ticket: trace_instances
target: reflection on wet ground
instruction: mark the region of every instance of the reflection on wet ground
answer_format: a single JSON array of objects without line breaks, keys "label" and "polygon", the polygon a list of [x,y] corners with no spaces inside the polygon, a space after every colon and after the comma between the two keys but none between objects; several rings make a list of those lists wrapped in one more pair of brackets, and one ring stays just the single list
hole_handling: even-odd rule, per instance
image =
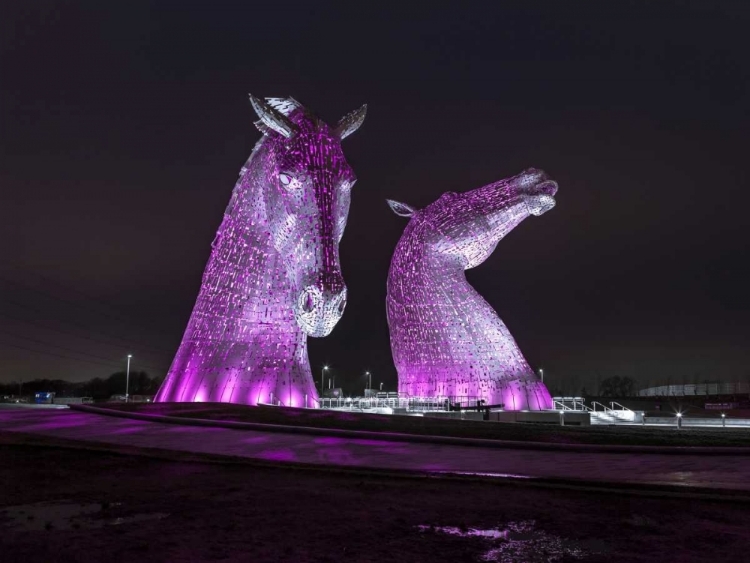
[{"label": "reflection on wet ground", "polygon": [[565,539],[538,529],[534,520],[510,522],[501,528],[490,529],[464,528],[445,526],[421,525],[416,528],[423,533],[444,534],[474,538],[487,543],[487,549],[481,557],[481,561],[503,563],[521,562],[528,563],[542,563],[583,559],[591,555],[604,553],[608,550],[605,542],[598,540],[575,540]]},{"label": "reflection on wet ground", "polygon": [[114,525],[118,525],[166,518],[170,514],[159,512],[134,514],[117,516],[121,509],[120,503],[79,503],[68,500],[51,502],[44,502],[8,507],[0,509],[0,523],[12,530],[19,531],[67,530],[78,529],[94,529]]},{"label": "reflection on wet ground", "polygon": [[645,485],[665,485],[746,491],[750,490],[750,466],[747,456],[737,454],[716,456],[704,455],[619,452],[615,453],[522,450],[394,441],[384,432],[382,440],[344,437],[197,426],[182,426],[64,410],[0,409],[0,431],[17,432],[111,444],[251,458],[283,463],[294,462],[309,464],[405,470],[439,474],[448,473],[510,479],[560,479],[590,484],[600,482]]},{"label": "reflection on wet ground", "polygon": [[526,475],[507,473],[485,472],[450,471],[437,471],[437,473],[442,473],[448,475],[459,475],[466,476],[485,477],[503,479],[522,479],[526,480],[535,478],[531,476]]}]

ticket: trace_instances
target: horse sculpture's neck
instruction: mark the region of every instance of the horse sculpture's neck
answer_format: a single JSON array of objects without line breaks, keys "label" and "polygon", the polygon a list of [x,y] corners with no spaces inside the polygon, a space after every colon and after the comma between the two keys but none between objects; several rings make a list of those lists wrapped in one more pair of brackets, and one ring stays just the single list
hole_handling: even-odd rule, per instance
[{"label": "horse sculpture's neck", "polygon": [[261,140],[243,169],[212,245],[212,253],[205,270],[200,293],[181,345],[170,372],[190,374],[191,370],[223,370],[210,384],[201,377],[174,378],[173,384],[160,390],[161,400],[238,402],[250,404],[279,401],[286,406],[310,406],[316,394],[312,381],[307,352],[307,337],[296,323],[292,310],[293,295],[280,254],[272,247],[262,190],[268,189],[264,165],[266,148]]},{"label": "horse sculpture's neck", "polygon": [[[265,203],[264,191],[270,189],[264,165],[267,150],[262,139],[243,168],[224,215],[223,221],[212,244],[212,254],[204,276],[204,283],[208,280],[221,284],[220,293],[242,306],[234,320],[247,328],[247,337],[256,332],[262,332],[269,327],[282,327],[287,331],[304,335],[296,324],[292,310],[293,299],[292,291],[281,256],[273,247]],[[239,334],[238,338],[243,339],[244,334]]]},{"label": "horse sculpture's neck", "polygon": [[[497,375],[498,365],[502,365],[505,377],[520,379],[532,376],[532,372],[510,333],[495,311],[487,302],[468,282],[462,264],[431,252],[428,247],[414,241],[424,239],[419,229],[432,229],[429,223],[419,223],[417,218],[407,228],[396,250],[389,275],[388,292],[389,318],[402,318],[403,323],[391,323],[391,340],[396,364],[412,365],[398,381],[410,388],[404,392],[417,396],[482,396],[482,380],[485,386],[492,375]],[[426,372],[434,370],[464,375],[451,375],[447,379],[422,377]],[[398,326],[408,326],[423,333],[419,335],[398,334]]]}]

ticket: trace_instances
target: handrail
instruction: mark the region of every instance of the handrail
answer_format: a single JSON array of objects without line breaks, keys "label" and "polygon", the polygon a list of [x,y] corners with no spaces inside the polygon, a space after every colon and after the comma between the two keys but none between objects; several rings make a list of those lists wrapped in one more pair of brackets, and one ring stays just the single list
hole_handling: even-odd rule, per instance
[{"label": "handrail", "polygon": [[[629,412],[633,412],[632,410],[626,407],[625,407],[619,403],[613,401],[611,403],[613,406],[616,405],[620,407],[621,409]],[[614,408],[613,410],[615,410]]]},{"label": "handrail", "polygon": [[553,408],[560,408],[561,410],[582,411],[592,411],[593,409],[585,404],[585,399],[581,397],[565,396],[558,396],[556,397],[552,397],[553,403]]},{"label": "handrail", "polygon": [[590,403],[594,406],[593,410],[596,411],[596,405],[597,405],[601,406],[604,411],[613,410],[605,405],[597,401],[593,401]]},{"label": "handrail", "polygon": [[311,400],[318,405],[318,408],[321,408],[321,401],[318,399],[307,394],[305,396],[306,403],[305,404],[305,408],[315,408],[314,406],[312,407],[309,406],[309,401]]},{"label": "handrail", "polygon": [[[604,414],[610,416],[616,420],[621,418],[620,411],[609,407],[597,401],[592,401],[592,405],[594,405],[594,412],[596,412],[596,404],[602,407]],[[623,409],[630,412],[634,412],[627,409]],[[626,422],[629,419],[625,418]]]},{"label": "handrail", "polygon": [[558,406],[561,410],[565,411],[566,410],[576,410],[572,408],[559,401],[557,401],[553,400],[553,406]]}]

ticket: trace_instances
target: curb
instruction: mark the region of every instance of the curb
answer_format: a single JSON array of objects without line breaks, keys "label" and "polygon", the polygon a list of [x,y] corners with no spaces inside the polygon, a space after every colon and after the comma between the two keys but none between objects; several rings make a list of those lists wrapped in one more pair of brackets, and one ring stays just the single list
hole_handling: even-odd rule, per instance
[{"label": "curb", "polygon": [[662,455],[715,455],[750,456],[750,447],[671,446],[640,446],[593,444],[567,444],[455,437],[355,430],[333,429],[248,422],[214,420],[128,412],[85,405],[69,405],[71,410],[94,414],[169,424],[174,424],[188,426],[215,427],[239,430],[253,430],[258,431],[386,441],[420,443],[458,446],[524,450],[613,454],[634,453]]}]

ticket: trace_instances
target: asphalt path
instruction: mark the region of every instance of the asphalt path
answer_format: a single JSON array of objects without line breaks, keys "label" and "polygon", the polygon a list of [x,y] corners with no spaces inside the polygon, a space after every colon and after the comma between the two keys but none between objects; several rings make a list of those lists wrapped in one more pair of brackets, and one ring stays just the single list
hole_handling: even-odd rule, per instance
[{"label": "asphalt path", "polygon": [[64,409],[0,408],[0,430],[99,443],[238,457],[277,462],[291,462],[320,465],[441,473],[445,472],[546,479],[556,479],[592,483],[600,482],[642,485],[664,485],[745,491],[750,490],[750,457],[739,455],[698,455],[630,453],[596,453],[477,447],[301,434],[290,429],[289,433],[170,424],[108,416]]}]

